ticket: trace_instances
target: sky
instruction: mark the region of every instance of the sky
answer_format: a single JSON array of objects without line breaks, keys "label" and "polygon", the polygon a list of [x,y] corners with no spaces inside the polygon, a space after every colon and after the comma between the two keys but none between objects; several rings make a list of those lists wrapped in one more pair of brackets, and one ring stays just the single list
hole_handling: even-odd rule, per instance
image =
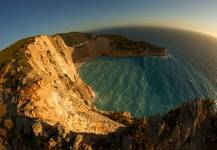
[{"label": "sky", "polygon": [[50,34],[62,32],[79,31],[84,32],[98,29],[125,26],[156,26],[171,27],[191,30],[206,33],[217,37],[217,0],[0,0],[0,49],[8,46],[17,40],[29,36],[43,34]]}]

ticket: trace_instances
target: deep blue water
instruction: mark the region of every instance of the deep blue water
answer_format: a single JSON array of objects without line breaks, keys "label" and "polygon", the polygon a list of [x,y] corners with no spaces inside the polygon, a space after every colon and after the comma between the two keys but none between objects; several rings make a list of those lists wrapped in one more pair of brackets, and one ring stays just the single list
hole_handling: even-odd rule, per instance
[{"label": "deep blue water", "polygon": [[110,29],[97,32],[110,34],[114,33],[124,35],[136,40],[143,40],[159,46],[166,47],[168,50],[169,55],[165,58],[155,57],[131,57],[125,58],[103,57],[90,61],[79,70],[81,76],[84,81],[93,87],[97,95],[95,102],[95,105],[99,108],[105,110],[126,111],[130,111],[132,115],[137,117],[153,115],[157,113],[163,113],[176,106],[186,101],[201,97],[202,98],[206,98],[217,99],[217,39],[201,34],[188,31],[172,29],[144,27],[136,28],[130,27],[132,28],[122,28]]}]

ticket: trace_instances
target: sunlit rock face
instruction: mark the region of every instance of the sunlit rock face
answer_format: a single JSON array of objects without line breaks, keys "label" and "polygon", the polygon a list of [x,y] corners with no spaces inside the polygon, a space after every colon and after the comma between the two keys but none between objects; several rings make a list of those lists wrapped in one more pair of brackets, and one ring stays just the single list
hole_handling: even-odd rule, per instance
[{"label": "sunlit rock face", "polygon": [[[213,101],[204,101],[200,99],[182,106],[164,115],[160,115],[146,118],[136,119],[131,116],[129,112],[107,112],[98,110],[90,103],[95,95],[91,87],[82,81],[76,71],[75,64],[78,62],[73,62],[73,55],[78,45],[66,45],[60,36],[37,36],[20,41],[4,50],[0,54],[1,61],[0,72],[0,149],[184,149],[198,149],[202,144],[203,148],[210,148],[215,146],[216,140],[216,112],[214,108],[215,104]],[[82,45],[87,48],[99,39],[94,38]],[[115,54],[108,50],[107,55]],[[123,51],[120,56],[127,56]],[[143,51],[139,51],[140,55],[144,55]],[[102,40],[109,41],[104,36]],[[134,55],[129,50],[129,56]],[[2,56],[11,56],[6,59]],[[97,50],[92,48],[91,51]]]},{"label": "sunlit rock face", "polygon": [[52,126],[60,125],[66,133],[72,132],[99,133],[104,134],[110,132],[114,132],[117,128],[122,126],[122,125],[107,118],[95,112],[95,108],[91,105],[89,101],[94,95],[92,88],[84,83],[76,72],[71,56],[71,50],[66,46],[61,38],[57,36],[52,37],[46,36],[39,36],[32,39],[19,49],[17,49],[12,60],[1,69],[1,89],[2,117],[16,118],[16,116],[29,118],[44,122]]}]

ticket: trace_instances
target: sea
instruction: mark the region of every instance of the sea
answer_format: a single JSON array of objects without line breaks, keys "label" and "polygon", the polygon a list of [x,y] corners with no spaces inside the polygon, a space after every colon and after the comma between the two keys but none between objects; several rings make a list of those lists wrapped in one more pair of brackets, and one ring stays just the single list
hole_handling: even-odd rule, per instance
[{"label": "sea", "polygon": [[170,110],[177,107],[184,102],[191,101],[198,98],[217,100],[217,39],[207,35],[191,31],[170,28],[152,27],[123,27],[121,28],[113,28],[96,31],[95,34],[116,34],[123,35],[133,40],[146,41],[155,45],[166,48],[168,52],[168,56],[164,57],[126,57],[122,58],[112,57],[100,57],[88,62],[79,69],[80,76],[86,83],[92,86],[96,94],[94,102],[97,108],[108,111],[129,111],[135,117],[143,117],[166,113]]}]

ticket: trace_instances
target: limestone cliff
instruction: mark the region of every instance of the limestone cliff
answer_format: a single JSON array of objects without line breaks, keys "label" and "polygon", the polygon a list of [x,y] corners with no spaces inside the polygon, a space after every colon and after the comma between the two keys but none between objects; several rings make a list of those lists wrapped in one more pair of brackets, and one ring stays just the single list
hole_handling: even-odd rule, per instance
[{"label": "limestone cliff", "polygon": [[[10,60],[6,61],[4,66],[2,66],[0,77],[0,83],[1,87],[0,94],[2,111],[1,116],[1,121],[10,120],[10,123],[16,126],[16,122],[20,122],[24,118],[34,119],[36,121],[40,122],[40,121],[52,126],[61,126],[66,133],[72,132],[99,133],[104,134],[109,132],[113,132],[119,127],[124,126],[116,122],[95,112],[95,108],[90,104],[89,100],[95,95],[90,86],[86,85],[79,77],[76,71],[71,58],[71,50],[66,46],[61,38],[57,36],[52,37],[44,36],[38,36],[27,40],[26,43],[13,52],[13,56]],[[18,130],[22,130],[26,126],[21,124]],[[34,122],[30,122],[34,126]],[[15,131],[19,134],[20,131]]]},{"label": "limestone cliff", "polygon": [[[163,115],[159,115],[147,118],[133,119],[128,112],[105,112],[96,109],[90,102],[94,95],[92,88],[84,83],[80,78],[76,71],[75,64],[81,59],[87,57],[95,57],[104,55],[121,56],[135,56],[160,55],[165,55],[165,49],[159,48],[146,43],[133,41],[117,36],[92,36],[84,37],[79,34],[79,40],[74,37],[71,42],[70,37],[75,35],[71,33],[63,38],[57,35],[53,36],[38,36],[20,40],[11,46],[0,52],[0,149],[208,149],[215,148],[217,141],[217,125],[216,102],[211,100],[204,101],[199,99],[184,105]],[[64,41],[66,39],[67,47]]]}]

